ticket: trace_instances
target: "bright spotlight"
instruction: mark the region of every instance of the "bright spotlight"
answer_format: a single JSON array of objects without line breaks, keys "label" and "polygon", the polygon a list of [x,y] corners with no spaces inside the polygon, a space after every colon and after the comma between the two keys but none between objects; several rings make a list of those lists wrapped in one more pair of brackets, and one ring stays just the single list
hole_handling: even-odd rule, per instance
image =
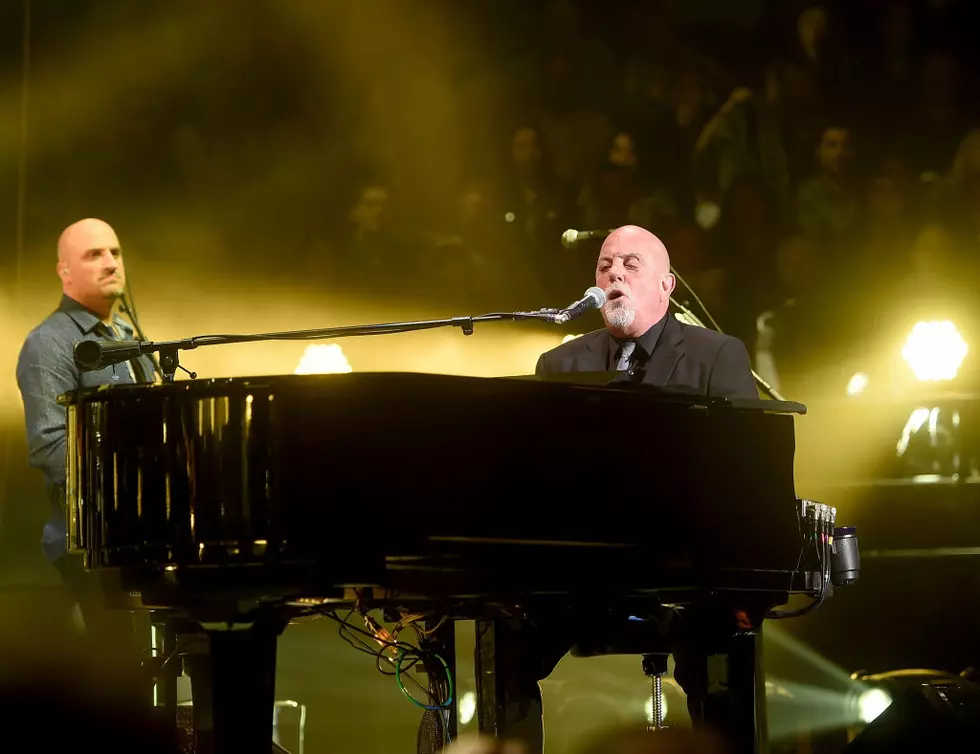
[{"label": "bright spotlight", "polygon": [[475,716],[477,703],[476,694],[469,690],[460,697],[458,705],[458,716],[459,724],[465,725],[471,722]]},{"label": "bright spotlight", "polygon": [[866,373],[860,372],[856,372],[851,378],[848,383],[846,390],[848,395],[852,397],[856,396],[864,392],[870,382],[869,377]]},{"label": "bright spotlight", "polygon": [[858,702],[858,713],[862,721],[867,724],[872,722],[878,717],[890,706],[892,699],[890,695],[884,690],[880,688],[871,688],[861,693]]},{"label": "bright spotlight", "polygon": [[342,350],[338,344],[317,344],[308,346],[294,372],[296,374],[326,374],[349,373],[353,371]]},{"label": "bright spotlight", "polygon": [[570,334],[563,337],[561,343],[563,344],[571,341],[577,338],[581,337],[581,334]]},{"label": "bright spotlight", "polygon": [[[646,698],[644,702],[645,718],[648,724],[653,724],[654,720],[653,709],[653,700],[652,695]],[[661,705],[663,718],[666,719],[668,712],[667,700],[665,695],[661,692]]]},{"label": "bright spotlight", "polygon": [[902,349],[902,355],[918,380],[925,381],[941,381],[954,379],[959,368],[968,352],[968,346],[952,322],[948,320],[919,321],[913,328]]}]

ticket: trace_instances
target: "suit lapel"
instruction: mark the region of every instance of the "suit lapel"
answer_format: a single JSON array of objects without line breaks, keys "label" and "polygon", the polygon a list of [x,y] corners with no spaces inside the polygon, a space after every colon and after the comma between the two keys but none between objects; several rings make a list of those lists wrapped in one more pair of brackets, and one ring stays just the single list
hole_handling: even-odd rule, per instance
[{"label": "suit lapel", "polygon": [[596,331],[595,337],[586,336],[582,337],[582,351],[575,356],[575,366],[578,371],[589,372],[603,372],[608,371],[607,362],[610,336],[606,330]]},{"label": "suit lapel", "polygon": [[668,313],[668,317],[658,343],[646,366],[643,382],[658,387],[666,387],[673,374],[682,353],[680,346],[683,342],[683,330],[674,317]]}]

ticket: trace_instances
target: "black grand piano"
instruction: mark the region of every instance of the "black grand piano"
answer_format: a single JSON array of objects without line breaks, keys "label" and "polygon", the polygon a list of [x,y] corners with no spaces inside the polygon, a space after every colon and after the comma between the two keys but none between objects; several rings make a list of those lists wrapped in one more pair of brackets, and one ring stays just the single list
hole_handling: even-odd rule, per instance
[{"label": "black grand piano", "polygon": [[[635,653],[653,661],[684,646],[693,723],[718,728],[741,753],[765,749],[764,684],[758,665],[762,623],[793,594],[808,594],[818,603],[829,593],[835,509],[798,498],[794,489],[794,405],[772,401],[731,401],[651,392],[629,384],[597,385],[396,373],[221,379],[102,388],[67,395],[69,544],[91,569],[118,569],[129,606],[171,615],[176,631],[196,631],[207,637],[210,671],[194,681],[195,706],[207,707],[215,752],[269,752],[277,637],[293,617],[342,608],[422,611],[430,622],[429,641],[451,642],[451,636],[435,629],[461,617],[478,619],[477,663],[480,730],[541,746],[538,682],[564,654]],[[665,614],[677,618],[678,631],[653,628]],[[708,654],[728,657],[720,671]]]}]

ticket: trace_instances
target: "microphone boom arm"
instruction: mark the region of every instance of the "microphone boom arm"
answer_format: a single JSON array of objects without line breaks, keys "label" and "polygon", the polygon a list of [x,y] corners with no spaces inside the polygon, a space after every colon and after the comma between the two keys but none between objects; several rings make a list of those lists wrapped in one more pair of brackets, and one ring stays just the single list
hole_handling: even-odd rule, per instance
[{"label": "microphone boom arm", "polygon": [[[563,309],[541,309],[529,312],[492,313],[474,316],[465,316],[440,319],[358,325],[253,334],[211,334],[170,341],[141,341],[131,344],[136,356],[158,354],[164,382],[173,382],[177,369],[184,369],[179,363],[178,353],[182,350],[191,350],[202,346],[282,340],[323,340],[337,338],[401,333],[446,327],[459,327],[464,335],[473,335],[475,323],[498,321],[513,321],[542,320],[559,324],[565,321],[562,317]],[[104,351],[100,351],[96,360],[91,361],[82,368],[98,369],[121,360],[129,360],[131,354],[112,361],[103,361]],[[75,346],[76,364],[78,360],[79,346],[91,347],[94,341],[82,341]]]},{"label": "microphone boom arm", "polygon": [[[753,369],[749,368],[756,383],[772,400],[781,401],[785,401],[784,397]],[[704,328],[705,326],[701,321],[688,307],[681,303],[671,296],[670,300],[680,311],[691,324]]]}]

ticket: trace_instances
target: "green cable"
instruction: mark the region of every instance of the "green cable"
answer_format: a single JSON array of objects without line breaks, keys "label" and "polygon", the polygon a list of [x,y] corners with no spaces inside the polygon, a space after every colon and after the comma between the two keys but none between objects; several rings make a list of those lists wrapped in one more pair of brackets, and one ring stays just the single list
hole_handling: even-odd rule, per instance
[{"label": "green cable", "polygon": [[447,709],[452,704],[454,697],[454,683],[452,675],[447,662],[442,656],[437,653],[429,653],[439,660],[445,671],[448,683],[449,689],[448,699],[442,704],[437,706],[424,704],[412,696],[405,686],[401,676],[401,671],[402,663],[409,652],[400,648],[400,653],[396,662],[396,682],[399,688],[406,697],[414,704],[419,707],[427,710],[440,711]]}]

